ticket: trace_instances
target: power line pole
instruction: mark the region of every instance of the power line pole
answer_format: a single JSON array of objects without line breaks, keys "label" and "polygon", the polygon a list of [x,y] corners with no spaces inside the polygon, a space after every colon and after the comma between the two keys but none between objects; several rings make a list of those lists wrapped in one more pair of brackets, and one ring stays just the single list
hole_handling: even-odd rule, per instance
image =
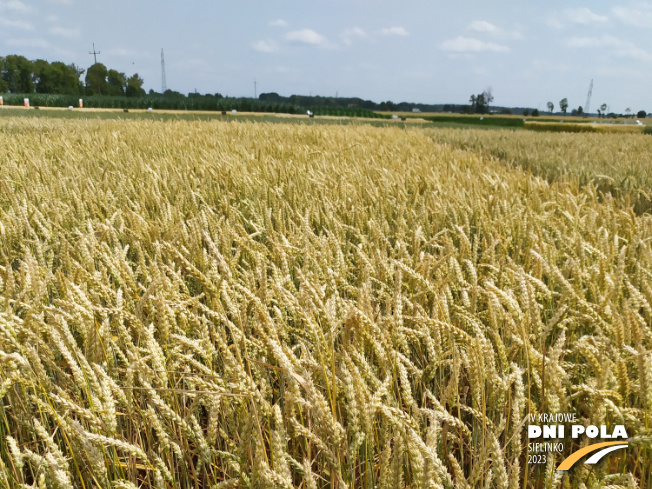
[{"label": "power line pole", "polygon": [[164,51],[162,47],[161,52],[161,77],[162,89],[162,93],[165,93],[167,90],[166,75],[165,70],[165,66]]},{"label": "power line pole", "polygon": [[256,100],[257,96],[257,81],[255,78],[253,83],[254,85],[254,97]]},{"label": "power line pole", "polygon": [[97,55],[102,53],[100,52],[95,50],[95,47],[93,42],[93,51],[88,53],[91,54],[94,56],[94,63],[97,64]]}]

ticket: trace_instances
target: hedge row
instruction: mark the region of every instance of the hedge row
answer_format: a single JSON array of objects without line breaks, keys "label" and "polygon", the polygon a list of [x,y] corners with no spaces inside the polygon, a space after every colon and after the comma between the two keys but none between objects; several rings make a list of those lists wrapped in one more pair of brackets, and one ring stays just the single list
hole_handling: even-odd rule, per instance
[{"label": "hedge row", "polygon": [[[277,103],[247,98],[186,97],[175,97],[153,96],[137,97],[83,96],[83,107],[88,108],[145,109],[150,108],[161,110],[225,111],[255,112],[301,114],[305,114],[308,109],[316,115],[326,115],[375,118],[391,118],[386,114],[378,114],[369,110],[357,108],[327,107],[312,107],[307,109],[298,105],[286,103]],[[33,94],[7,94],[3,96],[5,105],[22,106],[25,98],[29,98],[31,106],[54,107],[78,107],[80,96],[71,95]]]},{"label": "hedge row", "polygon": [[[144,109],[150,108],[168,110],[210,110],[214,111],[229,110],[265,112],[292,113],[300,113],[304,110],[299,106],[288,104],[279,104],[264,102],[253,99],[241,98],[187,97],[172,97],[152,96],[138,97],[82,96],[84,108],[111,108]],[[56,107],[78,107],[80,96],[68,95],[33,94],[11,94],[3,95],[5,105],[23,105],[24,98],[29,98],[31,106]]]}]

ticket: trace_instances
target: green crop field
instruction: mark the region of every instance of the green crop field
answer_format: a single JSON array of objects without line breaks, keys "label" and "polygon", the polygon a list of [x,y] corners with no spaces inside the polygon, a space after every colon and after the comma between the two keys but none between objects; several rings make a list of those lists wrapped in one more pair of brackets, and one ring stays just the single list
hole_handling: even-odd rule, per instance
[{"label": "green crop field", "polygon": [[[427,124],[317,122],[313,119],[166,115],[131,113],[97,116],[47,111],[2,111],[0,119],[0,488],[413,488],[652,488],[652,216],[651,211],[652,137],[644,134],[583,134],[440,129]],[[535,463],[528,452],[527,419],[540,413],[575,413],[580,425],[626,426],[629,445],[595,465],[579,464],[567,472],[555,471],[560,461],[592,440],[566,438],[563,450]]]}]

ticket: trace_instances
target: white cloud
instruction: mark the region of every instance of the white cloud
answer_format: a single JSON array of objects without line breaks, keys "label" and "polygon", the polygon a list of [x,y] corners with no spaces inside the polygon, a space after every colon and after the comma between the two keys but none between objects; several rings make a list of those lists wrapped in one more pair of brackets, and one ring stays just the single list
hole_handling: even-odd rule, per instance
[{"label": "white cloud", "polygon": [[269,53],[274,52],[278,50],[278,46],[276,42],[272,40],[260,40],[252,44],[253,49],[257,51],[265,53]]},{"label": "white cloud", "polygon": [[547,25],[552,28],[559,29],[563,28],[563,25],[557,16],[553,15],[551,15],[547,17],[546,22]]},{"label": "white cloud", "polygon": [[601,48],[606,49],[608,53],[616,57],[637,59],[647,61],[652,60],[652,55],[634,43],[630,41],[623,40],[612,36],[603,36],[601,37],[574,37],[567,40],[566,45],[573,48]]},{"label": "white cloud", "polygon": [[269,24],[270,26],[277,27],[284,27],[288,26],[288,22],[282,19],[275,19],[277,20],[270,21]]},{"label": "white cloud", "polygon": [[567,40],[566,43],[567,46],[575,48],[582,48],[597,47],[602,45],[601,39],[596,38],[584,37],[574,37]]},{"label": "white cloud", "polygon": [[33,30],[34,26],[30,22],[18,20],[13,20],[7,19],[3,17],[0,17],[0,26],[4,27],[9,28],[24,30]]},{"label": "white cloud", "polygon": [[343,43],[348,45],[352,44],[354,40],[359,39],[368,39],[371,37],[364,30],[358,27],[354,27],[346,30],[341,34],[341,36]]},{"label": "white cloud", "polygon": [[499,28],[493,24],[487,21],[481,20],[474,20],[467,28],[476,32],[489,33],[494,34],[500,32]]},{"label": "white cloud", "polygon": [[607,16],[597,14],[593,12],[588,8],[571,8],[563,10],[563,14],[567,20],[573,23],[584,25],[597,24],[601,24],[609,21]]},{"label": "white cloud", "polygon": [[485,42],[477,39],[462,36],[458,36],[457,38],[443,42],[438,46],[441,50],[452,53],[468,53],[491,52],[509,52],[509,47],[489,42]]},{"label": "white cloud", "polygon": [[0,1],[0,12],[5,11],[10,11],[20,13],[31,13],[35,11],[35,9],[18,0],[7,0],[3,1]]},{"label": "white cloud", "polygon": [[594,73],[602,78],[611,78],[617,80],[618,85],[622,85],[624,79],[632,80],[637,79],[645,80],[647,76],[639,70],[621,66],[618,70],[614,70],[612,66],[597,66]]},{"label": "white cloud", "polygon": [[403,27],[399,26],[393,26],[395,27],[382,28],[381,33],[385,35],[389,35],[408,36],[409,34],[407,30]]},{"label": "white cloud", "polygon": [[622,46],[614,48],[611,52],[615,57],[624,58],[630,58],[639,60],[644,61],[652,61],[652,55],[643,49],[633,44],[627,44]]},{"label": "white cloud", "polygon": [[536,59],[532,61],[532,66],[535,70],[549,72],[554,72],[567,73],[572,69],[566,64],[555,61],[555,62],[545,59]]},{"label": "white cloud", "polygon": [[65,38],[71,39],[76,38],[80,36],[80,30],[77,28],[67,28],[59,26],[55,26],[51,28],[50,27],[49,32],[54,35]]},{"label": "white cloud", "polygon": [[286,34],[285,38],[289,41],[299,43],[314,45],[319,46],[323,46],[327,44],[327,40],[325,37],[310,29],[301,29],[303,30],[292,31]]},{"label": "white cloud", "polygon": [[522,39],[522,34],[518,31],[507,31],[487,21],[481,20],[473,20],[467,28],[472,31],[480,33],[487,34],[491,35],[495,37],[509,39]]},{"label": "white cloud", "polygon": [[648,3],[640,2],[630,6],[618,6],[613,8],[612,12],[617,19],[626,24],[638,27],[652,27],[652,4]]},{"label": "white cloud", "polygon": [[37,48],[46,49],[50,47],[50,43],[44,39],[34,38],[29,39],[10,39],[5,42],[9,45],[15,47],[30,48]]}]

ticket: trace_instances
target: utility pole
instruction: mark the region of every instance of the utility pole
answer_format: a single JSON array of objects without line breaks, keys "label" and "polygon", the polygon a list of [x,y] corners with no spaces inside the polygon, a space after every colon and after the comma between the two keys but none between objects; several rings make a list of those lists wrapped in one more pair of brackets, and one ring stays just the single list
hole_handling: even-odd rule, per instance
[{"label": "utility pole", "polygon": [[97,64],[97,55],[102,53],[99,53],[101,52],[95,50],[95,47],[93,42],[93,51],[88,53],[91,54],[94,56],[94,63]]},{"label": "utility pole", "polygon": [[254,98],[257,99],[257,81],[255,78],[253,83],[254,85]]}]

